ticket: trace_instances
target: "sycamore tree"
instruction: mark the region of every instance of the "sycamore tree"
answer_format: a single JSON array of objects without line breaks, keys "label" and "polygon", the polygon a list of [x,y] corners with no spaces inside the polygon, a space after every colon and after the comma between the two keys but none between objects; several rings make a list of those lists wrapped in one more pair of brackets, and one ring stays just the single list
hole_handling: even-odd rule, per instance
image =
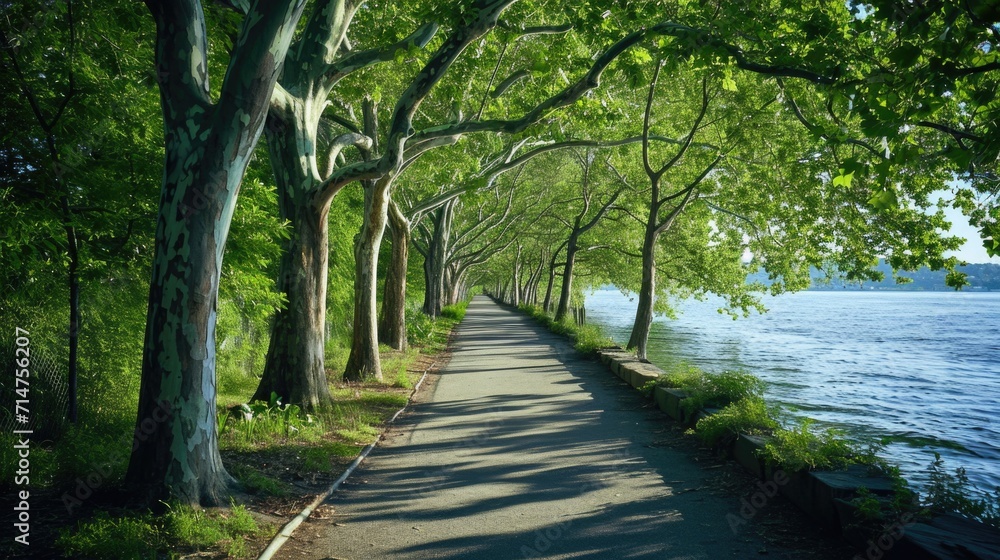
[{"label": "sycamore tree", "polygon": [[[851,278],[871,278],[880,256],[908,269],[924,262],[948,263],[942,252],[956,248],[958,241],[945,235],[948,225],[940,211],[933,212],[928,193],[943,186],[948,175],[918,163],[899,164],[889,160],[893,173],[867,172],[887,163],[888,156],[865,138],[856,122],[843,122],[849,137],[842,143],[830,143],[800,124],[801,108],[777,80],[761,78],[751,73],[731,74],[710,64],[668,65],[656,60],[653,64],[642,119],[642,136],[649,137],[655,128],[676,139],[657,148],[645,140],[634,164],[645,175],[644,202],[631,213],[642,228],[642,276],[638,285],[639,305],[629,344],[643,359],[658,293],[657,246],[671,243],[669,234],[684,216],[696,210],[709,221],[709,235],[703,240],[704,252],[730,248],[731,260],[738,261],[745,253],[753,256],[751,267],[762,266],[774,281],[772,291],[807,287],[811,268],[833,268]],[[716,293],[728,298],[732,307],[745,309],[757,305],[745,282],[718,283],[715,278],[687,278],[686,288]],[[658,99],[657,83],[669,67],[673,90]],[[657,113],[668,98],[675,103],[672,113]],[[677,98],[685,99],[686,110],[677,110]],[[637,185],[625,172],[619,179]]]},{"label": "sycamore tree", "polygon": [[[675,18],[675,54],[693,54],[766,76],[785,77],[800,99],[815,98],[817,111],[802,113],[809,128],[835,146],[863,137],[888,155],[881,160],[873,159],[857,166],[857,171],[888,176],[891,166],[934,161],[936,168],[948,168],[961,182],[951,189],[955,196],[948,202],[964,211],[980,230],[988,252],[997,251],[997,168],[1000,143],[998,139],[998,53],[1000,10],[995,4],[951,2],[915,3],[902,0],[877,0],[866,2],[811,1],[807,3],[773,0],[755,3],[706,2]],[[895,193],[887,189],[875,203],[890,206]],[[650,16],[660,10],[650,7],[635,8],[636,17]],[[961,287],[962,275],[952,272],[948,283]],[[854,118],[855,132],[843,124]]]},{"label": "sycamore tree", "polygon": [[224,248],[243,175],[262,131],[272,92],[303,7],[303,2],[250,3],[216,98],[212,94],[208,73],[209,49],[205,15],[197,1],[164,2],[151,0],[146,4],[156,25],[156,77],[160,87],[165,137],[165,161],[156,231],[136,430],[146,436],[136,441],[126,479],[150,498],[173,498],[182,502],[206,505],[224,505],[236,482],[224,470],[218,448],[216,413],[215,340],[216,311]]}]

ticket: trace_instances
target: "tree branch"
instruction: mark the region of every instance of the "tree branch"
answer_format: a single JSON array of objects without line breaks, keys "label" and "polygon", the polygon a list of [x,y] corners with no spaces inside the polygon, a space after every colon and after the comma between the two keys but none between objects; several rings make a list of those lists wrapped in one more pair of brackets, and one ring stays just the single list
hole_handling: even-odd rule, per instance
[{"label": "tree branch", "polygon": [[343,149],[353,145],[363,150],[371,150],[374,141],[368,136],[358,133],[351,132],[342,135],[333,140],[330,147],[327,162],[326,170],[323,176],[325,178],[329,177],[334,171],[337,157]]},{"label": "tree branch", "polygon": [[329,90],[342,78],[359,69],[378,63],[392,61],[400,50],[408,50],[413,47],[424,48],[437,32],[439,26],[435,23],[426,23],[401,41],[391,45],[371,49],[351,54],[334,63],[329,64],[324,73],[324,87]]}]

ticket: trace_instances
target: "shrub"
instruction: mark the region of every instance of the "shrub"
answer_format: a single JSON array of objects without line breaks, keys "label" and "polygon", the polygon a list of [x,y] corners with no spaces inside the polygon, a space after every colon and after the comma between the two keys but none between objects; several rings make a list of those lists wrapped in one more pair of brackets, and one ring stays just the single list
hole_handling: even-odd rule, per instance
[{"label": "shrub", "polygon": [[725,371],[718,374],[691,375],[680,378],[681,388],[688,390],[688,398],[681,402],[685,409],[690,411],[712,406],[723,406],[745,398],[760,398],[763,394],[764,382],[758,378],[748,373],[735,371]]},{"label": "shrub", "polygon": [[766,459],[790,471],[824,469],[842,469],[852,464],[860,464],[875,468],[882,469],[884,462],[875,455],[881,448],[880,444],[870,443],[866,446],[844,438],[840,431],[830,428],[817,432],[811,431],[812,419],[803,419],[797,429],[778,429],[762,451]]},{"label": "shrub", "polygon": [[702,419],[696,424],[696,432],[707,444],[714,445],[733,439],[740,434],[762,435],[769,434],[780,426],[773,417],[765,401],[759,397],[748,397],[736,401],[727,405],[717,413]]},{"label": "shrub", "polygon": [[452,305],[444,306],[441,311],[441,316],[460,322],[464,318],[468,304],[468,302],[462,302]]},{"label": "shrub", "polygon": [[970,482],[964,467],[955,468],[954,475],[948,472],[939,453],[935,453],[935,459],[927,469],[930,480],[922,505],[936,513],[955,513],[969,518],[978,520],[995,527],[1000,527],[1000,487],[995,488],[993,494],[987,494]]}]

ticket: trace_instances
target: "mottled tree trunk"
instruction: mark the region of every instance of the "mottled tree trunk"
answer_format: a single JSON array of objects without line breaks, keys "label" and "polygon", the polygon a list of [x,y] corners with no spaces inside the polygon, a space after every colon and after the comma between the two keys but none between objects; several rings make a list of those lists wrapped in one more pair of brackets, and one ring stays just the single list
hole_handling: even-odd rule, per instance
[{"label": "mottled tree trunk", "polygon": [[450,229],[454,205],[450,203],[443,206],[432,214],[432,221],[433,227],[431,239],[428,244],[424,265],[425,279],[425,290],[423,312],[428,315],[434,317],[440,316],[441,312],[444,289],[444,280],[447,252],[447,245],[450,235]]},{"label": "mottled tree trunk", "polygon": [[644,239],[642,255],[642,275],[636,316],[627,348],[636,350],[638,358],[642,360],[647,359],[647,347],[649,334],[653,316],[655,292],[655,247],[658,236],[653,216],[648,223]]},{"label": "mottled tree trunk", "polygon": [[264,373],[252,400],[268,401],[273,391],[286,403],[297,403],[307,410],[316,410],[332,404],[324,364],[325,340],[325,319],[328,264],[328,203],[315,204],[313,196],[318,179],[312,166],[316,150],[315,121],[322,106],[311,99],[293,99],[288,110],[280,112],[272,111],[268,118],[267,135],[269,153],[278,188],[279,216],[291,225],[291,236],[283,245],[277,287],[286,297],[287,305],[276,312],[272,326]]},{"label": "mottled tree trunk", "polygon": [[354,328],[351,350],[345,370],[344,379],[350,381],[360,381],[368,379],[382,380],[378,345],[377,290],[378,255],[387,220],[389,189],[392,180],[390,174],[377,181],[365,181],[365,207],[362,228],[355,241],[355,305]]},{"label": "mottled tree trunk", "polygon": [[292,232],[280,260],[278,288],[287,297],[287,305],[276,312],[271,329],[271,336],[262,379],[252,399],[268,401],[272,392],[280,396],[285,403],[297,403],[307,410],[317,410],[332,404],[324,364],[324,336],[328,262],[328,233],[327,212],[306,204],[294,203],[288,194],[291,189],[279,188],[281,217],[290,221]]},{"label": "mottled tree trunk", "polygon": [[242,177],[261,132],[272,90],[303,6],[291,1],[251,6],[239,38],[217,104],[212,104],[207,75],[207,35],[200,2],[147,2],[157,24],[156,58],[165,126],[165,164],[154,249],[135,440],[126,478],[142,498],[158,500],[174,499],[188,504],[225,505],[236,483],[224,469],[218,449],[216,416],[215,335],[218,291],[223,252]]},{"label": "mottled tree trunk", "polygon": [[[218,449],[216,425],[215,333],[217,296],[225,232],[214,227],[226,208],[227,175],[216,175],[216,182],[207,181],[201,166],[185,166],[186,155],[183,151],[167,148],[168,174],[161,203],[148,307],[136,439],[127,475],[128,482],[148,488],[147,499],[175,498],[185,503],[223,505],[236,484],[224,469]],[[178,208],[194,209],[178,221]]]},{"label": "mottled tree trunk", "polygon": [[391,244],[391,260],[385,281],[381,315],[379,323],[379,337],[381,342],[397,350],[403,351],[407,348],[405,309],[408,264],[411,227],[410,223],[395,204],[390,204],[388,216],[390,226]]},{"label": "mottled tree trunk", "polygon": [[571,295],[573,274],[575,263],[575,256],[578,249],[578,238],[575,230],[570,236],[566,245],[566,259],[563,270],[561,291],[556,313],[555,318],[556,322],[561,321],[567,316]]}]

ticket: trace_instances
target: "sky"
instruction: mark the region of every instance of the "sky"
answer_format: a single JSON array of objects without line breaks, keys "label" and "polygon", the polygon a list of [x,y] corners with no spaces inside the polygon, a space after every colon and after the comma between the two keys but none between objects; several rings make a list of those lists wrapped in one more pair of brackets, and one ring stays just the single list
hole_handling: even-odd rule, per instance
[{"label": "sky", "polygon": [[954,253],[956,257],[969,263],[993,263],[1000,264],[1000,257],[989,258],[980,238],[978,230],[968,224],[968,218],[962,215],[961,212],[953,208],[947,208],[945,213],[952,224],[951,234],[966,238],[966,242],[960,250]]},{"label": "sky", "polygon": [[[984,247],[977,229],[969,225],[968,218],[958,210],[949,206],[945,208],[945,214],[952,225],[951,234],[965,238],[966,242],[960,250],[953,253],[949,253],[970,264],[981,263],[993,263],[1000,264],[1000,257],[989,258]],[[933,201],[935,197],[947,200],[953,196],[948,190],[938,190],[930,197]],[[966,187],[969,185],[962,183],[951,185],[955,187],[960,186]]]}]

